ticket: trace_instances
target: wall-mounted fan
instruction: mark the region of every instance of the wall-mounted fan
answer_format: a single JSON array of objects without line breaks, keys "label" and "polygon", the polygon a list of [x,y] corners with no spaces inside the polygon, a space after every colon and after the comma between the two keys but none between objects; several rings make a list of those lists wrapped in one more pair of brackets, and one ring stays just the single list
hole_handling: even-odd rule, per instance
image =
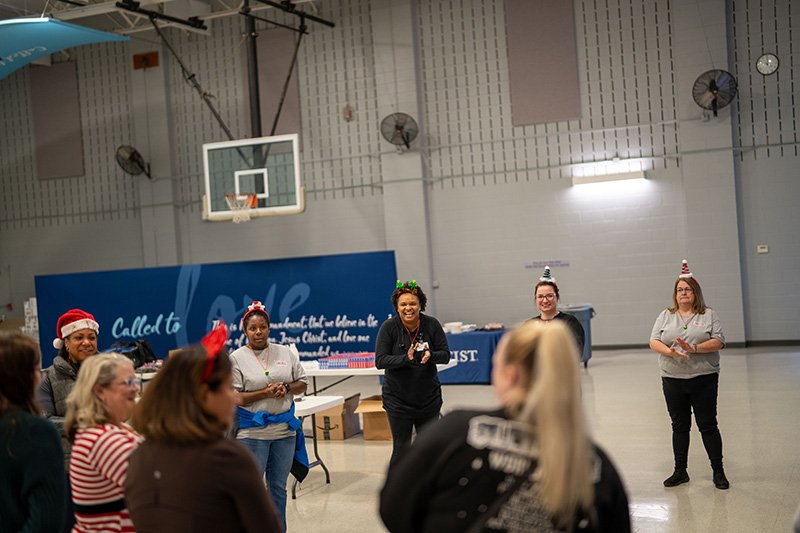
[{"label": "wall-mounted fan", "polygon": [[695,101],[701,108],[713,111],[713,114],[716,118],[718,110],[723,108],[728,105],[737,94],[737,82],[731,73],[723,70],[710,70],[700,75],[696,80],[692,90],[692,94]]},{"label": "wall-mounted fan", "polygon": [[398,112],[389,115],[382,120],[380,128],[382,136],[389,142],[399,147],[403,146],[407,149],[410,149],[410,143],[417,137],[419,130],[417,123],[409,114]]},{"label": "wall-mounted fan", "polygon": [[136,176],[143,173],[149,178],[151,178],[150,171],[150,165],[146,163],[143,157],[134,147],[127,145],[120,145],[116,151],[116,159],[123,171],[130,175]]}]

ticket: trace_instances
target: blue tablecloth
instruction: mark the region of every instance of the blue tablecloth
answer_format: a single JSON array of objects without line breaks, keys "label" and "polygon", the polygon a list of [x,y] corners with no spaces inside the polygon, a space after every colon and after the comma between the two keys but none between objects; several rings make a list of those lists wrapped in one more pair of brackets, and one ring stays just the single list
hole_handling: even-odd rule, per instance
[{"label": "blue tablecloth", "polygon": [[505,331],[500,329],[493,331],[479,331],[456,334],[447,334],[448,343],[451,353],[451,360],[456,359],[458,362],[457,366],[439,373],[439,379],[442,384],[489,384],[491,379],[491,360],[498,343]]}]

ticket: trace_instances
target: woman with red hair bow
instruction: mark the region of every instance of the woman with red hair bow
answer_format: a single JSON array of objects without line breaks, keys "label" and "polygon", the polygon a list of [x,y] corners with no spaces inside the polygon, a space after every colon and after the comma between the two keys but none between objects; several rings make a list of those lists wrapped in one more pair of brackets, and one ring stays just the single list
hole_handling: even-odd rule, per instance
[{"label": "woman with red hair bow", "polygon": [[277,515],[252,456],[239,442],[225,438],[232,424],[236,401],[231,363],[225,348],[227,333],[225,326],[220,324],[198,344],[182,349],[171,355],[146,390],[134,411],[132,424],[146,439],[131,456],[125,490],[130,514],[137,531],[203,532],[234,531],[268,533],[281,531]]}]

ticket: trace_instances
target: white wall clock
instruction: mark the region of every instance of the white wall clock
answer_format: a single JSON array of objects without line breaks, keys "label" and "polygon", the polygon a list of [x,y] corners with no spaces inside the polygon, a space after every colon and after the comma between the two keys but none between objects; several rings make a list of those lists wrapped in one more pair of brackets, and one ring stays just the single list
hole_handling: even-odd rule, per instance
[{"label": "white wall clock", "polygon": [[757,59],[756,66],[758,72],[765,76],[770,75],[774,73],[778,70],[779,65],[779,61],[776,55],[769,53],[765,53]]}]

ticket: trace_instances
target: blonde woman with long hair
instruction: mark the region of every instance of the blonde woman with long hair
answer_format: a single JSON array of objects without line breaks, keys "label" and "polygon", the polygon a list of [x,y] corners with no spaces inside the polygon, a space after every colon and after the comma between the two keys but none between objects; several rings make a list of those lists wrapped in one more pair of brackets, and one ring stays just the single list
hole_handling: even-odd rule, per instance
[{"label": "blonde woman with long hair", "polygon": [[84,362],[72,391],[67,398],[67,414],[64,425],[67,436],[73,446],[69,474],[76,519],[75,532],[103,531],[122,532],[135,532],[125,503],[124,492],[129,455],[141,441],[141,437],[124,422],[130,418],[139,390],[139,386],[131,361],[120,354],[110,353],[91,357]]},{"label": "blonde woman with long hair", "polygon": [[492,384],[501,407],[490,411],[454,411],[423,433],[390,471],[381,494],[380,513],[388,529],[393,533],[462,531],[469,532],[631,531],[627,496],[616,470],[604,452],[591,442],[587,432],[582,408],[576,346],[569,329],[561,323],[546,325],[530,322],[505,335],[493,359]]}]

